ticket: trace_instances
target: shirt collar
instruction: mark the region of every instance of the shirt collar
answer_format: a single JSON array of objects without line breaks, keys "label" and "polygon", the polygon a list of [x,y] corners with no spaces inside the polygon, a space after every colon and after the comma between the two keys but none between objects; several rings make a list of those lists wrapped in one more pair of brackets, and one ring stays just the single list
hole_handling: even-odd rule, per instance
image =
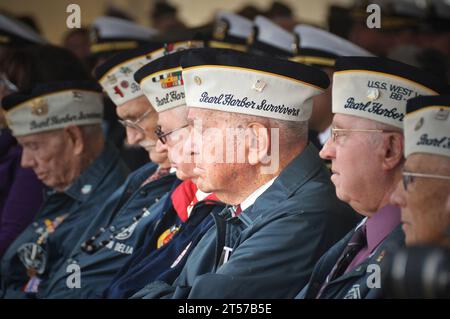
[{"label": "shirt collar", "polygon": [[[268,190],[260,194],[258,200],[253,201],[253,206],[245,211],[245,213],[239,215],[239,217],[245,224],[249,225],[259,216],[261,211],[265,211],[267,208],[267,202],[273,203],[275,205],[279,202],[285,201],[322,169],[324,169],[323,162],[319,155],[316,147],[309,143],[302,152],[295,157],[281,172],[279,176],[274,180],[272,186],[269,185],[271,191]],[[241,209],[243,210],[241,202]]]},{"label": "shirt collar", "polygon": [[258,197],[266,191],[273,183],[276,178],[275,176],[274,178],[273,178],[261,186],[257,189],[251,194],[240,204],[242,212],[243,211],[244,211],[254,203]]},{"label": "shirt collar", "polygon": [[202,191],[199,189],[197,189],[196,196],[197,200],[200,201],[204,200],[205,198],[211,194],[212,193],[206,193]]},{"label": "shirt collar", "polygon": [[367,242],[367,246],[369,251],[373,251],[400,223],[401,219],[401,215],[400,210],[397,206],[391,205],[386,205],[386,206],[377,211],[372,217],[366,219]]}]

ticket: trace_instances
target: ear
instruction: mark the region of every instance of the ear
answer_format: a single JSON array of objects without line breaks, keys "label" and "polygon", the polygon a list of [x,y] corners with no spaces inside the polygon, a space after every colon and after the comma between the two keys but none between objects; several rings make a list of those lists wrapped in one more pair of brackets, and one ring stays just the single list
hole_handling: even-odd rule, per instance
[{"label": "ear", "polygon": [[259,123],[250,123],[247,127],[246,131],[246,135],[248,143],[248,162],[252,165],[256,165],[263,162],[265,158],[269,155],[270,143],[270,133],[268,128],[263,125]]},{"label": "ear", "polygon": [[68,142],[72,145],[73,150],[73,154],[77,156],[81,154],[82,154],[83,151],[85,146],[83,137],[83,133],[80,127],[71,125],[72,126],[65,127],[64,130],[65,133],[68,138]]},{"label": "ear", "polygon": [[382,166],[385,170],[389,170],[394,168],[404,161],[403,155],[404,145],[404,136],[400,133],[390,133],[385,141],[385,151]]}]

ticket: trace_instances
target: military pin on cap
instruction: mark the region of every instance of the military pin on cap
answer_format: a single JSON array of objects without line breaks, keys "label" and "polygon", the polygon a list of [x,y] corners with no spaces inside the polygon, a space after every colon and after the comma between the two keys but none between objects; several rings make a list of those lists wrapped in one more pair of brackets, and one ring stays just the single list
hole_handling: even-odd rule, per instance
[{"label": "military pin on cap", "polygon": [[266,85],[267,84],[263,81],[259,79],[253,84],[252,89],[256,91],[261,92],[263,91]]},{"label": "military pin on cap", "polygon": [[200,86],[202,82],[201,78],[198,76],[194,76],[194,82],[198,85]]},{"label": "military pin on cap", "polygon": [[448,119],[450,112],[450,110],[448,109],[440,108],[437,112],[435,116],[435,119],[438,120],[446,121]]},{"label": "military pin on cap", "polygon": [[31,102],[31,112],[33,115],[40,116],[46,115],[48,112],[48,105],[46,101],[42,98],[39,98]]},{"label": "military pin on cap", "polygon": [[422,116],[416,124],[414,128],[415,131],[417,131],[423,126],[424,122],[424,118]]},{"label": "military pin on cap", "polygon": [[367,92],[367,98],[371,101],[373,101],[379,98],[380,94],[379,90],[376,88],[369,88]]}]

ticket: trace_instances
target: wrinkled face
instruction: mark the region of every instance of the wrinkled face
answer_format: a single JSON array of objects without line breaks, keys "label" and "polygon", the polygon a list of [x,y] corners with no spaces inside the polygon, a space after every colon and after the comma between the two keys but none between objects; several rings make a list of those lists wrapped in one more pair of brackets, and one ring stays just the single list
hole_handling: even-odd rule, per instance
[{"label": "wrinkled face", "polygon": [[[336,193],[338,198],[348,203],[357,211],[361,213],[372,210],[380,203],[382,190],[377,185],[380,175],[383,171],[382,166],[383,151],[382,146],[374,143],[370,134],[378,134],[369,132],[350,132],[346,133],[340,133],[334,142],[332,136],[327,142],[320,153],[321,158],[331,160],[332,164],[332,174],[331,179],[336,188]],[[349,115],[337,114],[333,117],[332,127],[344,129],[372,129],[374,124],[371,121]]]},{"label": "wrinkled face", "polygon": [[[157,137],[155,133],[158,119],[158,114],[151,106],[145,96],[141,96],[125,103],[116,108],[117,115],[124,121],[130,121],[134,123],[134,127],[126,126],[127,142],[133,145],[138,144],[144,148],[147,151],[152,162],[159,164],[164,163],[167,159],[167,153],[164,149],[156,148]],[[144,114],[150,110],[150,112],[146,115]]]},{"label": "wrinkled face", "polygon": [[[240,171],[246,167],[243,163],[239,163],[235,157],[227,161],[226,157],[227,153],[230,149],[226,147],[226,129],[232,125],[229,120],[230,113],[194,108],[189,108],[188,118],[191,124],[195,123],[194,128],[191,133],[192,145],[195,155],[195,173],[198,177],[196,183],[199,189],[205,192],[213,192],[220,198],[224,198],[223,194],[228,195],[231,191],[235,189]],[[195,124],[200,122],[201,120],[201,127]],[[232,149],[236,149],[235,143]]]},{"label": "wrinkled face", "polygon": [[163,134],[173,132],[165,136],[166,141],[164,145],[159,140],[157,148],[161,148],[167,152],[170,163],[172,167],[177,169],[176,174],[180,180],[192,179],[195,183],[196,177],[193,172],[194,165],[190,149],[190,140],[189,138],[191,126],[182,127],[188,124],[187,121],[187,109],[185,106],[181,106],[164,111],[160,113],[158,123],[160,126]]},{"label": "wrinkled face", "polygon": [[[450,225],[450,212],[448,212],[446,206],[450,191],[450,181],[433,178],[417,177],[411,177],[411,180],[407,187],[406,191],[401,181],[391,197],[391,202],[396,205],[400,206],[402,213],[402,221],[407,245],[422,244],[437,244],[444,239],[444,234]],[[404,166],[404,171],[408,172],[450,176],[450,160],[442,156],[427,154],[417,154],[409,155]]]},{"label": "wrinkled face", "polygon": [[73,144],[68,141],[67,133],[63,130],[56,130],[48,132],[44,132],[25,136],[17,137],[18,142],[23,148],[21,163],[23,167],[33,169],[39,180],[49,187],[58,190],[63,190],[72,180],[71,172],[73,171],[73,167],[77,165],[78,156],[76,155]]}]

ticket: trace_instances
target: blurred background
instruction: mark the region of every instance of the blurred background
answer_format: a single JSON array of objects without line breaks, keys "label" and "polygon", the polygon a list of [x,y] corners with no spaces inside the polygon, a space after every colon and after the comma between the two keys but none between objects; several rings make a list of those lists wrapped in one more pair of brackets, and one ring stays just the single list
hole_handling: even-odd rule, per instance
[{"label": "blurred background", "polygon": [[[201,40],[213,47],[219,46],[284,58],[295,59],[311,49],[329,54],[335,50],[328,45],[337,41],[348,48],[355,44],[370,54],[385,57],[418,67],[436,75],[450,84],[450,0],[226,0],[0,0],[0,53],[5,55],[0,70],[11,70],[10,81],[19,83],[19,73],[13,66],[26,64],[35,59],[36,65],[44,71],[53,67],[57,61],[68,61],[64,54],[48,55],[46,62],[34,45],[50,44],[66,49],[78,59],[89,72],[118,52],[150,43],[174,43],[178,41]],[[114,107],[105,107],[106,130],[120,148],[126,132],[118,125]],[[327,38],[339,36],[332,41],[314,38],[312,48],[306,36],[306,47],[302,48],[302,38],[295,29],[301,24],[310,25],[328,33]],[[148,160],[144,151],[137,147],[129,157],[129,168],[137,168]],[[67,23],[73,11],[68,8],[70,4],[77,4],[80,9],[80,28],[68,28]],[[378,4],[379,27],[373,28],[367,25],[373,11],[368,6]],[[21,48],[25,50],[23,58],[20,54]],[[264,25],[260,32],[258,22]],[[37,72],[28,72],[26,78]],[[348,39],[351,43],[343,44]],[[105,104],[111,103],[107,98]]]},{"label": "blurred background", "polygon": [[[188,27],[197,27],[211,21],[219,10],[238,12],[247,7],[250,14],[253,7],[263,12],[269,10],[273,4],[272,0],[173,0],[167,1],[145,0],[30,0],[0,0],[0,10],[6,11],[16,16],[32,18],[44,36],[53,44],[62,44],[62,31],[66,29],[66,21],[67,17],[66,8],[70,3],[77,3],[81,8],[81,20],[83,26],[88,26],[98,16],[108,14],[123,15],[145,26],[153,26],[152,14],[156,3],[166,3],[176,8],[179,20]],[[299,21],[312,23],[325,27],[330,4],[348,6],[352,4],[353,0],[284,0],[279,3],[284,5],[292,10],[293,18]],[[284,8],[279,7],[280,12]]]}]

